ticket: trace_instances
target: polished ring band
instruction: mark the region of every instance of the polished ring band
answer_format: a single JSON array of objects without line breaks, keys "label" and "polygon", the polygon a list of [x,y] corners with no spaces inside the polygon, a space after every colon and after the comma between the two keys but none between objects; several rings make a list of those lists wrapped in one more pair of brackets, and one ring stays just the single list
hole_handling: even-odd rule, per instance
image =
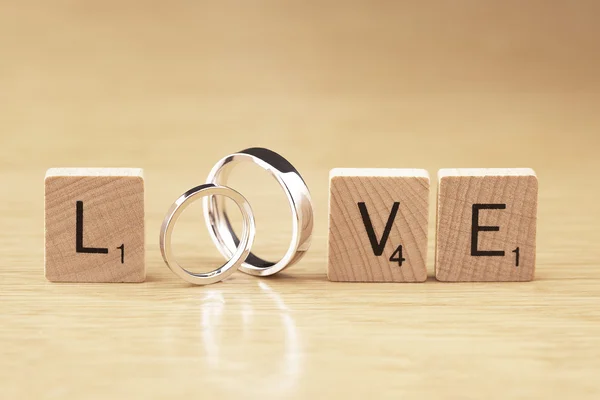
[{"label": "polished ring band", "polygon": [[[254,219],[251,207],[245,198],[239,193],[232,189],[211,184],[204,184],[189,190],[176,200],[168,211],[161,228],[160,237],[160,247],[163,258],[168,267],[177,275],[188,282],[200,285],[212,284],[226,278],[238,269],[249,254],[256,232]],[[174,257],[171,244],[171,238],[174,227],[180,215],[193,201],[208,196],[227,197],[234,201],[241,211],[243,222],[241,239],[229,258],[229,261],[217,269],[207,273],[193,273],[182,268],[177,262]]]},{"label": "polished ring band", "polygon": [[[239,269],[248,274],[260,276],[266,276],[274,274],[295,263],[301,259],[310,246],[313,227],[313,210],[310,193],[306,184],[297,170],[282,156],[270,150],[262,148],[249,148],[221,159],[212,169],[207,179],[207,183],[218,185],[226,185],[229,174],[233,166],[242,163],[254,163],[270,173],[278,182],[285,192],[291,208],[293,229],[291,243],[285,255],[277,262],[266,261],[251,252]],[[213,196],[209,196],[204,199],[204,206],[205,220],[214,243],[223,256],[230,257],[238,246],[239,240],[231,225],[225,206],[224,199]]]}]

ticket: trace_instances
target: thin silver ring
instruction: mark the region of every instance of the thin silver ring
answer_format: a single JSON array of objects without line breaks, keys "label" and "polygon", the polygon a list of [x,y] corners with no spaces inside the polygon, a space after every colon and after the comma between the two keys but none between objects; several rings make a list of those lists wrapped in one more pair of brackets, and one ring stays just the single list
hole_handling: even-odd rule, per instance
[{"label": "thin silver ring", "polygon": [[[249,203],[240,193],[230,188],[209,184],[204,184],[189,190],[177,199],[170,208],[163,222],[160,233],[160,247],[163,259],[169,268],[178,276],[188,282],[199,285],[211,284],[225,279],[238,269],[249,254],[256,232],[253,213]],[[171,238],[174,227],[180,215],[193,201],[208,196],[227,197],[234,201],[241,211],[243,222],[241,239],[229,258],[229,261],[220,267],[208,273],[193,273],[182,268],[176,261],[172,251]]]},{"label": "thin silver ring", "polygon": [[[306,184],[297,170],[282,156],[270,150],[263,148],[250,148],[222,158],[212,169],[206,182],[218,185],[226,185],[228,177],[232,167],[240,163],[254,163],[270,173],[278,182],[284,191],[288,200],[292,214],[292,236],[289,248],[283,257],[277,262],[266,261],[251,252],[240,268],[243,273],[259,276],[266,276],[274,274],[299,261],[310,247],[313,227],[313,209],[310,193]],[[209,196],[204,199],[204,208],[205,220],[212,239],[218,249],[224,257],[229,258],[238,245],[239,240],[230,223],[223,198],[218,199],[214,196]]]}]

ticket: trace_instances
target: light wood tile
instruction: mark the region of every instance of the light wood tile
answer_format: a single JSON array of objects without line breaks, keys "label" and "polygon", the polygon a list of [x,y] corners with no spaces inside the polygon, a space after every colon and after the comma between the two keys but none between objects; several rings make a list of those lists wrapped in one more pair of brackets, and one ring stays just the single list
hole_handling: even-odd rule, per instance
[{"label": "light wood tile", "polygon": [[429,185],[429,176],[426,170],[412,169],[333,169],[330,177],[328,278],[333,281],[360,282],[423,282],[427,279],[426,261],[427,257]]},{"label": "light wood tile", "polygon": [[438,200],[436,261],[435,265],[436,279],[443,281],[530,281],[534,277],[536,257],[536,226],[537,216],[538,182],[535,172],[530,169],[514,168],[504,169],[441,169],[438,175],[439,187]]},{"label": "light wood tile", "polygon": [[144,235],[144,185],[142,169],[104,168],[60,168],[48,170],[45,181],[45,275],[48,280],[58,282],[141,282],[145,280]]}]

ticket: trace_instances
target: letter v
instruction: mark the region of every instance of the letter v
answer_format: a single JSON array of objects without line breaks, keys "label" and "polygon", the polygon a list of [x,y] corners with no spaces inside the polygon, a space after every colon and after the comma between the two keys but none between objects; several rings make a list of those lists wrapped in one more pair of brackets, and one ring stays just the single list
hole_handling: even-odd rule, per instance
[{"label": "letter v", "polygon": [[394,202],[393,206],[386,225],[380,242],[378,242],[368,211],[364,202],[359,202],[358,205],[366,231],[370,241],[373,251],[376,256],[380,256],[382,255],[389,236],[391,231],[392,226],[398,211],[401,202]]}]

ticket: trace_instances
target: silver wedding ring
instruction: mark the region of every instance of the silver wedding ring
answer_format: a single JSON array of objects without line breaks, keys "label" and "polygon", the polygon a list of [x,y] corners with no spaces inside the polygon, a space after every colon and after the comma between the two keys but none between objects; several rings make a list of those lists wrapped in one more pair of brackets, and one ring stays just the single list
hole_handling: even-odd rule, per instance
[{"label": "silver wedding ring", "polygon": [[[185,193],[175,201],[169,210],[162,225],[160,235],[160,247],[163,258],[168,267],[177,275],[190,283],[202,285],[214,283],[226,278],[238,269],[248,274],[259,276],[267,276],[272,275],[299,261],[310,247],[313,227],[313,208],[308,187],[299,173],[285,158],[270,150],[262,148],[249,148],[221,159],[214,167],[207,178],[207,183],[192,189]],[[290,206],[292,217],[292,237],[288,250],[280,260],[273,262],[262,259],[250,251],[256,234],[255,222],[251,207],[245,197],[238,192],[226,186],[229,174],[234,166],[241,163],[254,163],[271,174],[284,190]],[[220,267],[208,273],[193,273],[181,267],[175,259],[172,249],[171,240],[173,229],[180,215],[193,201],[203,198],[205,220],[212,239],[219,251],[229,261]],[[234,232],[225,205],[225,196],[234,201],[241,211],[243,223],[240,237]]]},{"label": "silver wedding ring", "polygon": [[[233,189],[212,184],[204,184],[188,191],[178,198],[168,211],[161,228],[160,237],[160,247],[163,258],[168,267],[177,275],[186,281],[194,284],[203,285],[214,283],[225,279],[240,267],[249,254],[256,232],[254,219],[251,207],[245,198],[239,193]],[[194,273],[186,270],[178,264],[173,254],[171,242],[172,232],[177,221],[182,212],[194,201],[207,196],[212,197],[219,196],[219,198],[227,197],[234,201],[241,211],[243,221],[241,239],[228,257],[229,261],[220,267],[208,273]]]},{"label": "silver wedding ring", "polygon": [[[313,210],[310,193],[306,184],[297,170],[282,156],[270,150],[263,148],[250,148],[223,158],[214,166],[207,179],[207,183],[223,186],[227,186],[227,179],[232,168],[238,164],[253,163],[270,173],[277,181],[284,191],[288,200],[292,215],[292,237],[288,250],[280,260],[275,262],[265,260],[250,252],[239,269],[245,273],[258,276],[266,276],[274,274],[299,261],[310,247],[313,227]],[[222,255],[227,258],[233,257],[242,242],[233,229],[225,207],[225,203],[223,197],[207,196],[204,200],[204,210],[206,223],[213,241]]]}]

